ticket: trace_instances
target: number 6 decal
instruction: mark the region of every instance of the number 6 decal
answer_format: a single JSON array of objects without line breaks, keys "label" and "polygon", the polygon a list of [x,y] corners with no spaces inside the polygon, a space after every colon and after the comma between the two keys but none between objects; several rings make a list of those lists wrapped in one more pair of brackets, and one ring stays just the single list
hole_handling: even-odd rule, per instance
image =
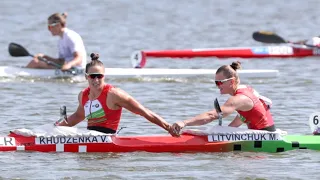
[{"label": "number 6 decal", "polygon": [[315,115],[313,118],[313,123],[314,125],[318,125],[319,122],[318,115]]},{"label": "number 6 decal", "polygon": [[311,131],[312,132],[316,130],[319,126],[319,120],[320,112],[314,112],[316,113],[312,113],[309,117],[309,124]]}]

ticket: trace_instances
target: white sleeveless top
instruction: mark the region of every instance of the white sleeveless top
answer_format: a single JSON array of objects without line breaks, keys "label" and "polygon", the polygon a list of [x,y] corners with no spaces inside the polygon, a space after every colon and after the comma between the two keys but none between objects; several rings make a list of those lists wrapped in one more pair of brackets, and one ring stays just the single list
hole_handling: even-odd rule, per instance
[{"label": "white sleeveless top", "polygon": [[85,49],[83,41],[80,35],[74,31],[67,28],[65,28],[64,31],[62,38],[60,38],[58,42],[59,58],[61,58],[65,59],[66,62],[69,62],[74,58],[73,53],[75,52],[79,52],[82,56],[82,61],[81,65],[77,66],[78,67],[85,68],[87,62],[86,59],[87,54]]}]

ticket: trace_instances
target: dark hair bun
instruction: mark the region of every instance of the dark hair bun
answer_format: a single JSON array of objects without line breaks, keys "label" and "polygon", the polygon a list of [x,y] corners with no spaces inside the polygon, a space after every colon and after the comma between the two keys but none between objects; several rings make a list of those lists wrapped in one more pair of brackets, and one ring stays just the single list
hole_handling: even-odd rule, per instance
[{"label": "dark hair bun", "polygon": [[61,14],[65,19],[67,18],[68,14],[65,12]]},{"label": "dark hair bun", "polygon": [[90,55],[92,62],[94,60],[98,60],[99,58],[99,54],[97,53],[91,53],[91,55]]},{"label": "dark hair bun", "polygon": [[237,62],[234,62],[230,65],[233,70],[234,68],[235,72],[237,69],[241,69],[241,63],[239,61],[235,61]]}]

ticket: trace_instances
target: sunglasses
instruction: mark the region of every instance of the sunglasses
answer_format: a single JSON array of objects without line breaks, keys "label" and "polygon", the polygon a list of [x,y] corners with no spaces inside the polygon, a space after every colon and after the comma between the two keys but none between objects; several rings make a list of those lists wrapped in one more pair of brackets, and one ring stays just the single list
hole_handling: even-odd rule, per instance
[{"label": "sunglasses", "polygon": [[54,23],[48,24],[49,29],[50,27],[54,27],[58,25],[59,24],[61,23],[58,22],[56,23]]},{"label": "sunglasses", "polygon": [[215,80],[215,82],[216,86],[220,86],[225,82],[230,81],[228,80],[234,79],[234,77],[230,77],[232,78],[229,78],[221,80]]},{"label": "sunglasses", "polygon": [[94,73],[90,74],[85,74],[91,79],[96,79],[94,78],[102,79],[104,76],[104,74]]}]

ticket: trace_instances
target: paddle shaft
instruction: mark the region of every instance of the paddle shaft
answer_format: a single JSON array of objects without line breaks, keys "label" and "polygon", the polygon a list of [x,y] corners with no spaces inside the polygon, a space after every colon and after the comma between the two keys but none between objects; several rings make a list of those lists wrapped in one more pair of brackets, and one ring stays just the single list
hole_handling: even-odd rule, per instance
[{"label": "paddle shaft", "polygon": [[[62,66],[60,64],[50,61],[49,61],[42,57],[38,57],[39,60],[44,62],[48,64],[49,65],[51,65],[59,69],[61,69]],[[73,74],[76,74],[75,71],[71,70],[67,70],[65,71],[69,72]],[[34,57],[36,57],[34,55],[30,54],[29,55],[29,56]]]},{"label": "paddle shaft", "polygon": [[216,98],[214,101],[214,106],[218,115],[219,125],[220,126],[222,126],[222,120],[223,114],[220,107],[218,99]]},{"label": "paddle shaft", "polygon": [[312,48],[320,48],[319,46],[312,45],[308,44],[304,44],[292,42],[287,42],[290,44],[298,45],[302,45]]},{"label": "paddle shaft", "polygon": [[[44,62],[49,65],[55,66],[55,67],[60,69],[61,67],[62,66],[54,62],[46,60],[46,59],[42,57],[38,57],[39,60]],[[33,57],[34,59],[35,56],[31,54],[29,56]]]}]

